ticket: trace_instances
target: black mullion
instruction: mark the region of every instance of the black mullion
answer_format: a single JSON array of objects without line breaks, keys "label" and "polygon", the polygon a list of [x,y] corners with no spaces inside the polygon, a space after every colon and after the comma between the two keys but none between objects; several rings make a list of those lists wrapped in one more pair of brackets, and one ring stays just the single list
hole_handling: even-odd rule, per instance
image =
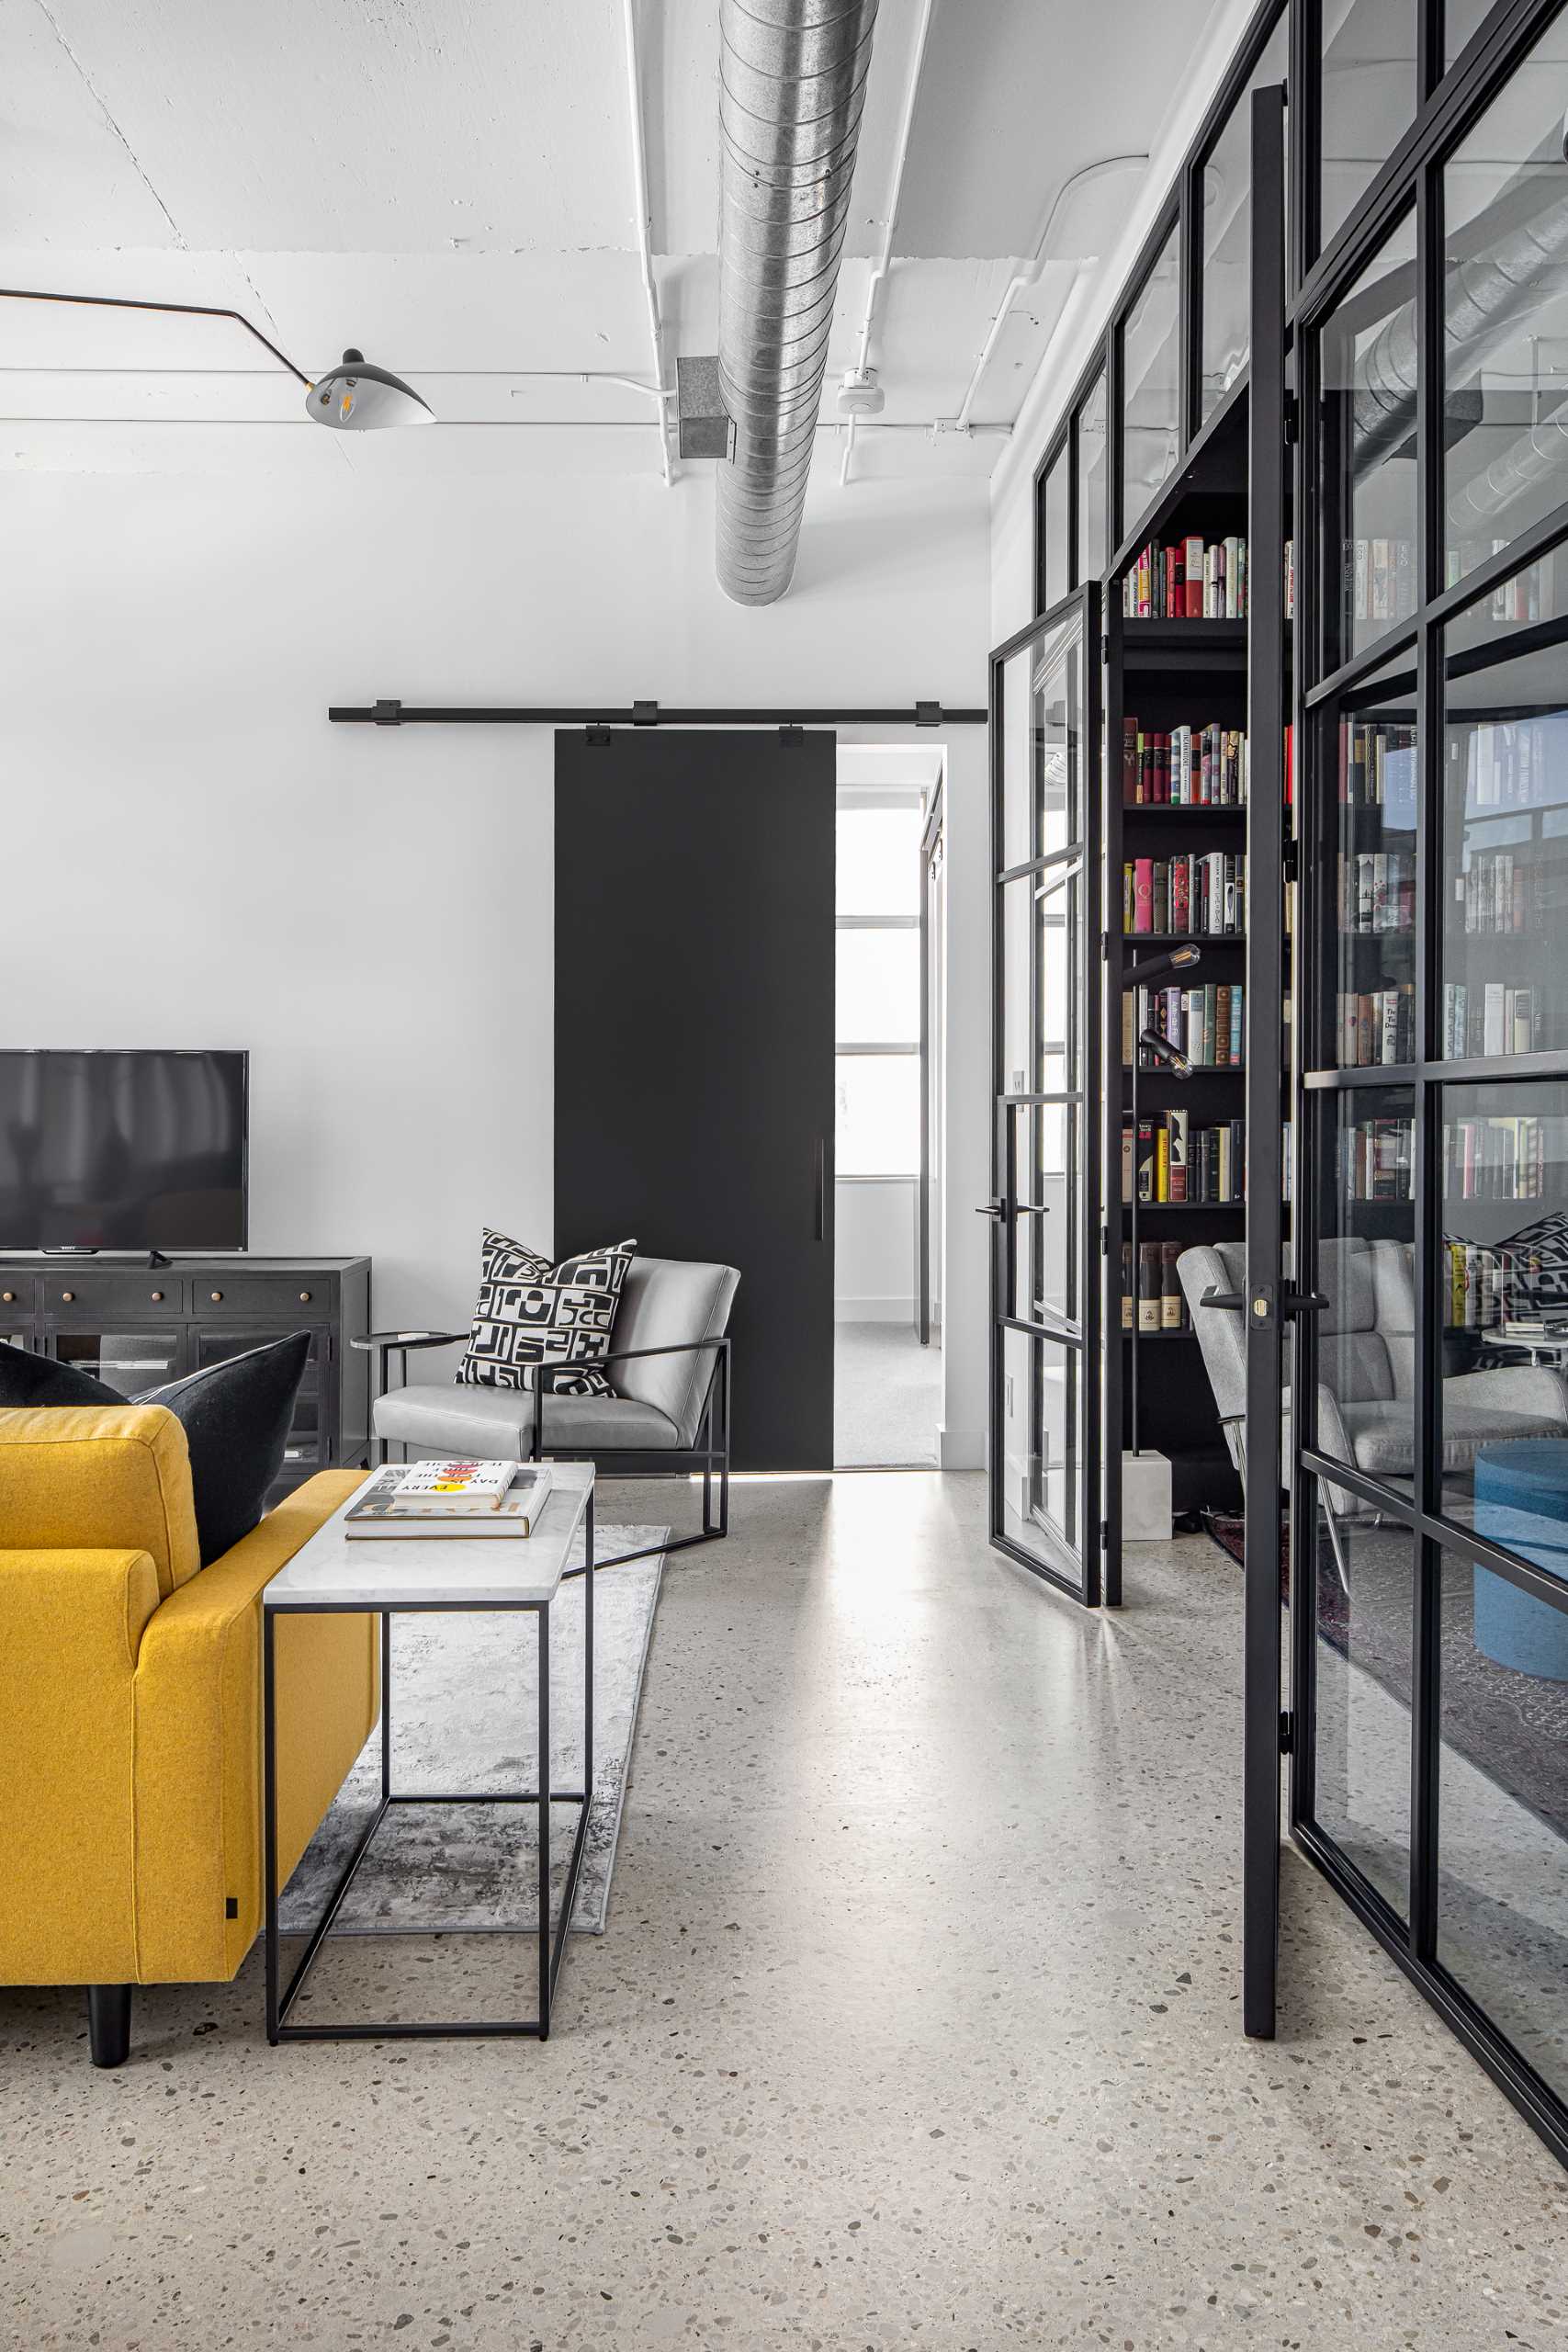
[{"label": "black mullion", "polygon": [[[1105,1605],[1118,1608],[1122,1602],[1122,1467],[1124,1363],[1120,1340],[1123,1290],[1122,1214],[1122,1142],[1128,1081],[1122,1059],[1122,1012],[1126,949],[1120,917],[1112,923],[1111,906],[1119,907],[1123,843],[1122,747],[1124,709],[1123,620],[1120,595],[1114,583],[1107,594],[1100,621],[1105,655],[1105,684],[1102,728],[1108,755],[1103,805],[1102,956],[1104,1011],[1100,1061],[1104,1111],[1100,1216],[1104,1306],[1102,1332],[1118,1335],[1116,1344],[1103,1346],[1101,1419],[1105,1534]],[[1136,1275],[1133,1286],[1135,1314]]]},{"label": "black mullion", "polygon": [[1069,593],[1079,588],[1077,511],[1078,505],[1078,459],[1077,455],[1079,406],[1076,402],[1069,412],[1066,434],[1064,444],[1064,459],[1066,469],[1066,587]]},{"label": "black mullion", "polygon": [[[1078,960],[1082,976],[1085,1029],[1077,1073],[1080,1088],[1092,1086],[1103,1058],[1102,1033],[1106,1017],[1101,945],[1104,916],[1101,846],[1102,780],[1120,774],[1120,751],[1113,764],[1108,755],[1103,722],[1100,601],[1096,585],[1083,587],[1081,775],[1080,787],[1085,855],[1080,889]],[[1100,1164],[1100,1139],[1090,1118],[1082,1115],[1072,1122],[1081,1189],[1077,1214],[1084,1236],[1083,1272],[1077,1317],[1085,1340],[1079,1385],[1080,1453],[1084,1464],[1080,1526],[1086,1606],[1121,1603],[1120,1563],[1112,1572],[1100,1542],[1102,1496],[1101,1418],[1091,1387],[1091,1370],[1104,1360],[1101,1271],[1094,1264],[1092,1241],[1107,1173]]]},{"label": "black mullion", "polygon": [[1290,45],[1290,161],[1294,199],[1287,282],[1298,290],[1305,284],[1317,251],[1320,215],[1319,187],[1321,143],[1320,72],[1321,68],[1321,0],[1293,0]]},{"label": "black mullion", "polygon": [[1417,0],[1416,56],[1417,118],[1440,82],[1443,69],[1443,0]]},{"label": "black mullion", "polygon": [[1178,306],[1178,416],[1179,449],[1185,456],[1198,430],[1201,414],[1201,368],[1202,202],[1194,200],[1194,181],[1200,180],[1204,167],[1201,157],[1185,164],[1179,177],[1177,226]]}]

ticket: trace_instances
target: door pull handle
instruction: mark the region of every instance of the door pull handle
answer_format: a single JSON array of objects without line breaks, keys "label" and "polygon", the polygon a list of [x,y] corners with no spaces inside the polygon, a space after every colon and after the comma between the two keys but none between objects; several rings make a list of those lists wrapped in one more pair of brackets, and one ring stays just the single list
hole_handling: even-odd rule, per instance
[{"label": "door pull handle", "polygon": [[1004,1204],[998,1200],[994,1200],[986,1204],[976,1206],[975,1213],[999,1222],[1004,1216]]}]

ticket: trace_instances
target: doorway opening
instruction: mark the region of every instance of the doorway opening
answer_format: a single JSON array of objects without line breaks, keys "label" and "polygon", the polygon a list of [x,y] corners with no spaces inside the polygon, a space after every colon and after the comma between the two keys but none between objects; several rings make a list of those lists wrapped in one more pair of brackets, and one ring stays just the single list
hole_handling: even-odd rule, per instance
[{"label": "doorway opening", "polygon": [[923,747],[840,744],[837,766],[835,1283],[835,1464],[839,1467],[937,1467],[942,1408],[942,1019],[945,956],[943,867],[942,752]]}]

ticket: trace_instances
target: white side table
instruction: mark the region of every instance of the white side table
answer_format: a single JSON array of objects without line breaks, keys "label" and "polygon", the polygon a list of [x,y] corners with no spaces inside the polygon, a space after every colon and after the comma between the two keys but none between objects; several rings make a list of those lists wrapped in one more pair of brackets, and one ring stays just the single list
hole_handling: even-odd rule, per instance
[{"label": "white side table", "polygon": [[[584,1846],[593,1772],[593,1464],[588,1462],[552,1464],[552,1488],[534,1532],[526,1537],[350,1538],[342,1527],[352,1496],[263,1590],[265,2018],[268,2041],[548,2035],[552,2001],[573,1908]],[[537,2015],[528,2018],[489,2021],[290,2024],[288,2018],[379,1826],[393,1805],[534,1804],[538,1819],[538,1920],[536,1932],[538,1966]],[[275,1630],[284,1613],[378,1613],[381,1620],[380,1794],[377,1804],[286,1987],[280,1991],[277,1866]],[[392,1790],[390,1783],[390,1619],[394,1613],[477,1611],[531,1612],[536,1624],[539,1760],[536,1789],[511,1793]],[[555,1790],[550,1781],[549,1619],[564,1575],[584,1576],[583,1786]],[[576,1804],[580,1814],[558,1922],[552,1939],[550,1892],[550,1804]],[[580,1527],[584,1532],[585,1569],[569,1571],[566,1565]]]}]

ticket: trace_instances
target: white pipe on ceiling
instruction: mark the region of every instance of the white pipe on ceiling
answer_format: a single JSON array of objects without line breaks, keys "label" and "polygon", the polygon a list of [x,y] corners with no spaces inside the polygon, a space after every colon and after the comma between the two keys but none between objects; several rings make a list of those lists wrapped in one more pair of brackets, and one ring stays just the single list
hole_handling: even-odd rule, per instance
[{"label": "white pipe on ceiling", "polygon": [[[921,0],[921,10],[915,35],[913,53],[895,152],[894,168],[881,253],[868,281],[865,308],[857,345],[856,372],[863,375],[867,367],[868,348],[880,291],[890,269],[894,238],[929,34],[936,0]],[[848,420],[840,471],[840,486],[848,486],[857,421],[852,414]]]},{"label": "white pipe on ceiling", "polygon": [[666,488],[671,483],[667,408],[672,394],[664,388],[660,320],[652,266],[648,174],[641,105],[641,86],[636,20],[636,0],[623,0],[637,246],[642,288],[646,304],[655,383],[658,389],[661,472]]},{"label": "white pipe on ceiling", "polygon": [[[1145,152],[1128,152],[1096,160],[1069,175],[1057,190],[1031,262],[1010,280],[977,358],[954,422],[955,430],[970,430],[970,414],[982,379],[997,347],[1017,296],[1038,280],[1049,258],[1049,240],[1064,201],[1073,188],[1114,172],[1148,164],[1149,156]],[[1088,277],[1082,266],[1069,299],[1070,303]],[[1046,351],[1060,332],[1066,307],[1047,341]]]}]

